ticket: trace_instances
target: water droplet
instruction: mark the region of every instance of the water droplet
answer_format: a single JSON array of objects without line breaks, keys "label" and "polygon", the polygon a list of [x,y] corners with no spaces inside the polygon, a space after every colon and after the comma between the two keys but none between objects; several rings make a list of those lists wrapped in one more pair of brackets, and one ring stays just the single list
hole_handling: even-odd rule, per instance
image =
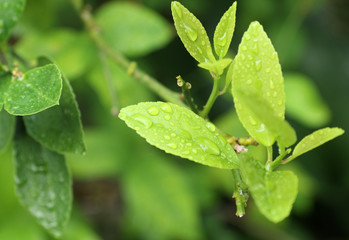
[{"label": "water droplet", "polygon": [[259,48],[257,44],[255,43],[250,49],[250,51],[256,54],[260,53],[259,52]]},{"label": "water droplet", "polygon": [[266,71],[268,73],[272,72],[271,71],[271,69],[270,68],[266,68],[265,72]]},{"label": "water droplet", "polygon": [[146,128],[150,128],[152,125],[152,121],[147,117],[139,113],[137,113],[133,115],[132,116],[133,119],[144,127]]},{"label": "water droplet", "polygon": [[245,51],[247,50],[247,47],[246,46],[242,46],[242,50]]},{"label": "water droplet", "polygon": [[202,46],[205,46],[206,42],[205,44],[205,41],[203,41],[201,42]]},{"label": "water droplet", "polygon": [[252,84],[252,80],[250,79],[249,78],[246,82],[247,86],[248,85]]},{"label": "water droplet", "polygon": [[195,154],[197,154],[197,149],[194,149],[193,147],[192,152]]},{"label": "water droplet", "polygon": [[180,129],[178,133],[177,131],[179,137],[181,138],[188,139],[192,139],[192,138],[191,134],[187,131],[182,129]]},{"label": "water droplet", "polygon": [[199,144],[200,147],[203,151],[213,155],[218,155],[220,154],[220,150],[216,144],[210,140],[204,137],[201,137],[194,140]]},{"label": "water droplet", "polygon": [[278,95],[276,91],[273,92],[273,97],[277,97]]},{"label": "water droplet", "polygon": [[225,34],[217,39],[217,44],[222,47],[225,46],[227,41],[226,36],[226,32],[223,33]]},{"label": "water droplet", "polygon": [[270,79],[270,87],[271,89],[275,89],[275,85],[272,79]]},{"label": "water droplet", "polygon": [[262,63],[261,60],[257,60],[256,62],[255,60],[255,65],[256,71],[260,71],[262,67]]},{"label": "water droplet", "polygon": [[[246,57],[250,60],[253,60],[252,54],[251,56],[250,54]],[[249,67],[248,63],[246,66]]]},{"label": "water droplet", "polygon": [[279,100],[278,103],[279,106],[282,106],[283,102],[282,100]]},{"label": "water droplet", "polygon": [[172,117],[168,114],[167,113],[164,117],[165,120],[169,121],[171,118]]},{"label": "water droplet", "polygon": [[246,40],[250,40],[251,38],[250,34],[247,33],[245,34]]},{"label": "water droplet", "polygon": [[206,127],[207,127],[209,131],[214,132],[215,130],[215,125],[209,122],[206,123]]},{"label": "water droplet", "polygon": [[148,108],[147,111],[150,115],[155,116],[157,116],[159,114],[159,110],[156,106],[152,106]]},{"label": "water droplet", "polygon": [[241,59],[243,60],[247,59],[246,58],[244,54],[241,54]]},{"label": "water droplet", "polygon": [[182,12],[180,8],[175,1],[174,3],[173,1],[173,7],[177,15],[181,18],[182,18]]},{"label": "water droplet", "polygon": [[166,135],[163,137],[167,140],[170,140],[172,138],[170,136]]},{"label": "water droplet", "polygon": [[190,151],[188,150],[186,150],[182,152],[185,156],[186,155],[190,154]]},{"label": "water droplet", "polygon": [[173,122],[170,122],[170,124],[173,128],[175,125]]},{"label": "water droplet", "polygon": [[176,137],[177,135],[175,133],[171,133],[171,137]]},{"label": "water droplet", "polygon": [[170,105],[171,104],[166,103],[162,103],[160,106],[160,109],[165,112],[168,113],[172,113],[173,111]]},{"label": "water droplet", "polygon": [[271,96],[271,93],[269,91],[265,94],[269,97]]},{"label": "water droplet", "polygon": [[188,26],[189,25],[184,24],[185,31],[189,39],[194,42],[194,40],[195,42],[198,36],[197,32]]},{"label": "water droplet", "polygon": [[168,144],[167,145],[167,146],[173,149],[177,149],[177,144],[175,143],[170,143]]},{"label": "water droplet", "polygon": [[250,123],[255,126],[256,124],[257,126],[257,124],[256,120],[252,117],[250,115],[249,119]]}]

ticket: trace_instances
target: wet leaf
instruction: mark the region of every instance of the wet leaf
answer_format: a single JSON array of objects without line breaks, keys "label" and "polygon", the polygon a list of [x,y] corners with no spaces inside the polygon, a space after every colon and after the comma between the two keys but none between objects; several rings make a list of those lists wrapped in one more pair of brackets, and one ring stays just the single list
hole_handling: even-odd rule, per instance
[{"label": "wet leaf", "polygon": [[255,119],[255,115],[240,98],[239,92],[247,92],[263,100],[272,110],[274,115],[284,120],[285,106],[285,99],[283,78],[277,54],[270,40],[264,31],[262,26],[257,22],[252,22],[245,33],[239,48],[237,56],[234,60],[234,64],[232,84],[232,92],[234,99],[236,110],[241,121],[248,132],[265,146],[271,146],[274,142],[277,136],[271,131],[265,127],[265,123]]},{"label": "wet leaf", "polygon": [[2,0],[0,3],[0,42],[5,41],[10,35],[12,31],[12,30],[18,21],[23,11],[25,3],[25,0]]},{"label": "wet leaf", "polygon": [[329,122],[331,116],[329,108],[322,98],[315,84],[306,76],[299,74],[289,74],[291,73],[285,75],[285,90],[287,99],[286,104],[286,111],[287,115],[310,127],[319,127],[324,125]]},{"label": "wet leaf", "polygon": [[177,1],[173,1],[171,4],[172,15],[174,20],[175,26],[177,33],[190,55],[200,63],[205,62],[215,62],[215,57],[213,56],[211,44],[207,35],[206,31],[199,20],[186,8]]},{"label": "wet leaf", "polygon": [[293,159],[317,147],[343,134],[344,134],[344,130],[340,128],[331,128],[327,127],[316,131],[309,135],[303,138],[296,146],[293,151],[291,158]]},{"label": "wet leaf", "polygon": [[15,125],[15,117],[9,114],[4,110],[0,110],[0,153],[4,150],[12,139],[14,131]]},{"label": "wet leaf", "polygon": [[72,89],[68,80],[63,77],[63,87],[61,97],[59,101],[59,105],[50,108],[42,112],[32,115],[24,116],[24,121],[28,134],[47,148],[62,153],[70,152],[71,153],[79,153],[81,154],[85,152],[85,147],[83,139],[83,133],[80,112]]},{"label": "wet leaf", "polygon": [[225,69],[232,61],[232,59],[227,58],[225,59],[221,59],[217,61],[213,62],[203,62],[197,65],[200,67],[210,71],[210,72],[214,72],[217,75],[222,75]]},{"label": "wet leaf", "polygon": [[45,66],[35,68],[23,74],[19,73],[15,76],[12,77],[12,81],[5,94],[4,99],[5,108],[10,114],[17,115],[28,115],[37,113],[58,104],[61,93],[62,85],[62,78],[59,69],[53,64],[49,64]]},{"label": "wet leaf", "polygon": [[19,134],[15,139],[15,151],[14,155],[15,167],[15,178],[17,194],[20,201],[44,228],[54,236],[59,237],[62,233],[63,229],[69,218],[72,200],[71,191],[71,182],[69,173],[66,165],[64,156],[49,150],[43,147],[28,136],[24,134]]},{"label": "wet leaf", "polygon": [[217,26],[214,35],[214,45],[215,51],[219,58],[223,58],[226,54],[229,48],[233,35],[235,27],[236,12],[236,8],[237,2],[234,2],[232,6],[225,12]]},{"label": "wet leaf", "polygon": [[214,125],[198,116],[188,109],[174,104],[161,102],[144,102],[137,105],[134,105],[121,109],[119,116],[131,128],[136,130],[138,134],[145,138],[151,144],[169,153],[206,165],[214,167],[232,169],[238,167],[238,158],[235,152],[225,139],[216,129]]},{"label": "wet leaf", "polygon": [[171,39],[173,35],[172,33],[170,24],[161,16],[157,13],[141,5],[128,2],[112,2],[103,5],[98,11],[96,15],[96,20],[102,31],[102,36],[109,45],[114,49],[121,52],[125,55],[135,57],[145,55],[166,45]]},{"label": "wet leaf", "polygon": [[248,189],[261,213],[272,222],[276,223],[281,221],[289,215],[298,192],[298,178],[290,171],[281,171],[267,172],[262,164],[258,161],[245,154],[242,154],[240,162],[240,168],[244,182],[248,185]]}]

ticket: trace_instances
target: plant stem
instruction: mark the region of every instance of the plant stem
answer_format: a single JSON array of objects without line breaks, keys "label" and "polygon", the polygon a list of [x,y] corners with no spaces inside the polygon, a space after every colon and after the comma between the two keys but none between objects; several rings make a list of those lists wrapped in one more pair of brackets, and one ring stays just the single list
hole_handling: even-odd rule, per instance
[{"label": "plant stem", "polygon": [[214,83],[212,91],[206,104],[204,107],[203,111],[201,112],[201,116],[206,119],[215,101],[219,95],[219,84],[220,76],[216,76],[214,79]]},{"label": "plant stem", "polygon": [[111,101],[112,105],[111,112],[114,117],[117,117],[119,112],[119,106],[116,92],[114,89],[113,82],[113,78],[110,69],[108,65],[107,59],[105,53],[101,51],[99,51],[99,55],[101,60],[103,70],[105,78],[108,88]]},{"label": "plant stem", "polygon": [[275,160],[271,162],[267,162],[266,166],[266,170],[270,172],[272,171],[281,164],[285,156],[291,152],[291,149],[287,149],[286,151],[282,151],[280,154]]},{"label": "plant stem", "polygon": [[237,210],[236,211],[236,216],[237,216],[241,217],[245,215],[245,207],[248,199],[247,188],[247,187],[243,182],[241,178],[240,173],[238,169],[233,169],[232,171],[234,179],[235,184],[233,198],[235,198]]},{"label": "plant stem", "polygon": [[184,99],[188,105],[194,113],[199,114],[199,110],[192,97],[191,98],[190,88],[191,90],[191,85],[189,82],[185,82],[181,76],[180,75],[176,77],[177,79],[177,85],[182,88],[182,92]]},{"label": "plant stem", "polygon": [[106,54],[105,55],[109,57],[126,71],[130,72],[130,75],[144,84],[155,93],[165,100],[176,104],[181,106],[185,106],[184,105],[180,98],[180,94],[170,90],[163,85],[158,81],[152,77],[147,74],[137,67],[135,67],[133,71],[129,71],[130,67],[134,67],[134,64],[127,59],[121,54],[113,49],[101,38],[99,30],[88,8],[85,8],[81,13],[81,17],[85,25],[92,40],[100,51]]},{"label": "plant stem", "polygon": [[272,146],[268,146],[270,147],[267,147],[267,154],[268,156],[267,163],[271,163],[273,160],[273,150]]}]

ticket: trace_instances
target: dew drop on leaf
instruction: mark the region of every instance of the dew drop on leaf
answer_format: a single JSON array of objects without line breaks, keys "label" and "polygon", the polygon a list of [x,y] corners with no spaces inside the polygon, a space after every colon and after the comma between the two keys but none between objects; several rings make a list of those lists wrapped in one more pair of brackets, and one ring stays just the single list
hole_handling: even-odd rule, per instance
[{"label": "dew drop on leaf", "polygon": [[214,124],[213,124],[209,122],[207,122],[206,127],[212,132],[216,131],[215,130],[215,128]]},{"label": "dew drop on leaf", "polygon": [[164,116],[164,118],[167,122],[168,121],[171,119],[171,116],[167,114]]},{"label": "dew drop on leaf", "polygon": [[257,60],[256,62],[255,60],[255,65],[256,71],[260,71],[262,67],[262,63],[261,60]]},{"label": "dew drop on leaf", "polygon": [[194,42],[194,40],[195,42],[198,36],[197,32],[191,28],[187,25],[184,25],[185,31],[189,39]]},{"label": "dew drop on leaf", "polygon": [[148,108],[147,111],[150,115],[155,116],[157,116],[159,114],[159,110],[156,106],[152,106]]},{"label": "dew drop on leaf", "polygon": [[172,113],[173,111],[171,107],[168,103],[162,103],[160,106],[161,110],[167,113]]},{"label": "dew drop on leaf", "polygon": [[182,16],[182,11],[181,10],[174,1],[173,6],[173,7],[177,15],[181,18],[182,18],[183,14]]},{"label": "dew drop on leaf", "polygon": [[132,118],[137,122],[140,123],[143,127],[148,128],[150,128],[152,125],[152,121],[147,117],[141,114],[137,113],[133,115],[132,114]]},{"label": "dew drop on leaf", "polygon": [[173,149],[177,149],[177,144],[175,143],[170,143],[168,144],[167,145],[167,146]]},{"label": "dew drop on leaf", "polygon": [[204,137],[201,137],[194,140],[200,145],[200,146],[203,151],[213,155],[218,155],[220,154],[220,150],[216,144],[210,140]]}]

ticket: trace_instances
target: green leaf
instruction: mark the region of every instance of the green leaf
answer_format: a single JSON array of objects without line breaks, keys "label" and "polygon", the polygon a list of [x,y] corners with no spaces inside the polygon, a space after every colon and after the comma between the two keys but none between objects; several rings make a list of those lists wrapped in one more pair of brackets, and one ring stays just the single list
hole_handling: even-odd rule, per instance
[{"label": "green leaf", "polygon": [[317,147],[343,134],[344,134],[344,130],[340,128],[331,128],[327,127],[316,131],[309,135],[303,138],[296,146],[293,151],[291,158],[293,159]]},{"label": "green leaf", "polygon": [[24,121],[28,134],[41,144],[50,149],[62,153],[71,152],[72,153],[84,153],[86,149],[84,144],[82,126],[80,118],[81,118],[77,103],[72,89],[69,82],[66,78],[63,78],[63,87],[61,97],[59,101],[59,105],[50,108],[45,111],[32,115],[24,116]]},{"label": "green leaf", "polygon": [[123,195],[125,199],[126,226],[137,229],[143,239],[203,239],[200,236],[202,232],[200,228],[200,216],[198,206],[195,201],[195,197],[191,190],[186,177],[180,169],[163,155],[148,149],[144,149],[142,158],[133,159],[129,159],[130,163],[126,172],[123,176],[122,183],[123,181]]},{"label": "green leaf", "polygon": [[141,5],[128,2],[112,2],[103,5],[98,11],[96,16],[96,20],[102,31],[101,32],[102,36],[108,44],[110,46],[114,49],[121,52],[125,55],[135,57],[145,55],[166,45],[171,40],[173,35],[172,33],[170,24],[161,16],[157,13]]},{"label": "green leaf", "polygon": [[12,116],[5,111],[4,110],[0,110],[0,153],[4,150],[12,139],[14,131],[15,125],[15,118],[16,117]]},{"label": "green leaf", "polygon": [[268,104],[274,113],[271,115],[275,115],[284,120],[285,106],[285,99],[283,79],[280,65],[277,54],[274,49],[270,40],[264,31],[262,26],[257,22],[252,22],[245,33],[239,48],[237,56],[234,60],[234,64],[232,84],[232,92],[234,99],[236,110],[241,121],[248,132],[265,146],[271,146],[274,142],[276,137],[274,133],[264,127],[265,123],[256,120],[254,114],[239,97],[239,92],[247,92],[260,98]]},{"label": "green leaf", "polygon": [[23,11],[25,3],[25,0],[2,0],[0,4],[0,42],[5,41],[10,35],[12,31],[12,30],[18,21]]},{"label": "green leaf", "polygon": [[285,90],[287,99],[286,104],[286,111],[287,115],[295,119],[309,127],[319,127],[324,125],[329,122],[331,116],[329,108],[322,98],[316,86],[307,76],[299,74],[285,74]]},{"label": "green leaf", "polygon": [[49,64],[42,67],[38,67],[23,74],[19,73],[15,76],[13,76],[12,81],[5,94],[4,101],[6,111],[14,115],[28,115],[37,113],[55,105],[59,104],[59,99],[61,94],[62,84],[62,78],[59,69],[53,64]]},{"label": "green leaf", "polygon": [[[259,128],[251,130],[247,129],[251,135],[253,137],[259,142],[266,146],[271,146],[274,141],[272,141],[270,145],[267,145],[271,138],[267,139],[262,138],[265,130],[269,134],[268,137],[273,137],[278,143],[280,147],[287,147],[292,145],[296,142],[297,138],[294,129],[290,126],[288,122],[278,116],[276,116],[274,111],[265,100],[265,99],[255,94],[250,94],[246,91],[247,92],[238,92],[236,93],[239,98],[244,104],[245,108],[251,111],[249,118],[250,123],[255,123],[254,127],[255,126],[260,126]],[[245,127],[245,122],[242,122]]]},{"label": "green leaf", "polygon": [[225,69],[232,61],[232,59],[227,58],[225,59],[221,59],[217,61],[211,62],[203,62],[197,65],[200,67],[210,71],[210,72],[214,72],[217,75],[222,75]]},{"label": "green leaf", "polygon": [[298,192],[298,181],[297,176],[290,171],[281,171],[267,172],[262,164],[258,161],[243,153],[240,157],[240,167],[243,179],[248,186],[248,188],[257,206],[262,214],[271,221],[275,223],[280,222],[289,215]]},{"label": "green leaf", "polygon": [[137,105],[134,105],[121,109],[119,116],[131,128],[136,130],[138,134],[145,138],[151,144],[169,153],[206,165],[214,167],[230,169],[237,168],[238,164],[238,158],[235,152],[222,135],[216,131],[215,126],[211,123],[206,121],[198,116],[188,109],[174,104],[161,102],[144,102]]},{"label": "green leaf", "polygon": [[26,135],[22,134],[15,137],[15,151],[14,155],[15,165],[15,180],[18,197],[21,202],[45,229],[47,229],[53,236],[58,237],[60,236],[66,223],[69,218],[72,200],[71,191],[71,182],[69,173],[65,161],[64,156],[51,151],[45,148]]},{"label": "green leaf", "polygon": [[177,33],[190,55],[200,63],[205,62],[213,62],[217,59],[213,56],[211,44],[207,35],[206,31],[199,20],[186,8],[177,1],[172,1],[171,5],[172,15],[174,20],[175,26]]},{"label": "green leaf", "polygon": [[54,31],[40,33],[31,31],[24,36],[16,45],[16,50],[19,55],[29,60],[34,60],[39,56],[48,56],[53,59],[60,69],[68,79],[76,79],[89,70],[92,63],[96,59],[95,48],[88,37],[88,35],[74,30],[61,28],[60,29],[54,28]]},{"label": "green leaf", "polygon": [[233,35],[235,27],[236,12],[236,8],[237,2],[234,2],[230,8],[225,12],[217,26],[214,35],[214,47],[216,54],[220,57],[218,58],[223,58],[226,54],[229,48]]}]

